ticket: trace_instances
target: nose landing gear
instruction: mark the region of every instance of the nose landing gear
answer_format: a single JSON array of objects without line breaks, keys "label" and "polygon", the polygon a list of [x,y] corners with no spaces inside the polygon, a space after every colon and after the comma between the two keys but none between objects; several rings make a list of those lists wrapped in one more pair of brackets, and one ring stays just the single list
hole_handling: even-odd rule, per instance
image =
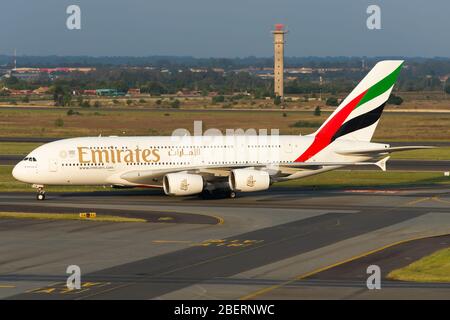
[{"label": "nose landing gear", "polygon": [[32,185],[34,186],[32,187],[37,189],[36,199],[41,201],[44,200],[45,200],[45,193],[44,186],[42,185]]}]

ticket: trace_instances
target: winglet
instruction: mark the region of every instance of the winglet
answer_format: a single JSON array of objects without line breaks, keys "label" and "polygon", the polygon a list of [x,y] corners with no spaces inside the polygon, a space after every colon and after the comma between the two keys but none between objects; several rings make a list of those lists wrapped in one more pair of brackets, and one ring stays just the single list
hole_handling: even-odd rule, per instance
[{"label": "winglet", "polygon": [[391,156],[388,156],[384,158],[375,163],[375,165],[379,167],[382,171],[386,171],[386,164],[390,157]]}]

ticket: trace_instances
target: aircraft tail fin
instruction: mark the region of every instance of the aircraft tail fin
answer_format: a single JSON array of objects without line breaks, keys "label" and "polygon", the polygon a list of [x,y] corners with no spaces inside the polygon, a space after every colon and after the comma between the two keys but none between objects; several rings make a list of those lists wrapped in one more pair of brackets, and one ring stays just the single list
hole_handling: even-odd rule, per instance
[{"label": "aircraft tail fin", "polygon": [[384,108],[403,65],[404,60],[386,60],[377,63],[372,69],[355,88],[341,103],[316,132],[311,135],[315,137],[314,142],[296,161],[306,161],[331,143],[337,139],[353,140],[358,141],[370,142],[380,118]]}]

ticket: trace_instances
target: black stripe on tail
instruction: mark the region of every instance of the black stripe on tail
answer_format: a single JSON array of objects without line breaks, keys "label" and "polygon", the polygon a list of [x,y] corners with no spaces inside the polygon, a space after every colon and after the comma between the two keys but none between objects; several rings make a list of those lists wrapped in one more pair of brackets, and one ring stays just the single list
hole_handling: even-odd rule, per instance
[{"label": "black stripe on tail", "polygon": [[335,140],[340,137],[350,133],[367,127],[375,123],[380,118],[386,103],[385,103],[380,106],[366,113],[352,119],[343,124],[336,133],[332,136],[331,143]]}]

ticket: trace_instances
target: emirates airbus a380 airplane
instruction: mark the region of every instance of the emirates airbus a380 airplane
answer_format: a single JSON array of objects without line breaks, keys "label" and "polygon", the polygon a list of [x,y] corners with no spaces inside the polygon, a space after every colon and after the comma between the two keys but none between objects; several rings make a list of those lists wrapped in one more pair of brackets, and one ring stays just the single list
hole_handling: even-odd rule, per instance
[{"label": "emirates airbus a380 airplane", "polygon": [[43,145],[35,149],[13,168],[12,174],[17,180],[32,184],[38,190],[37,200],[45,199],[44,185],[109,185],[115,187],[149,187],[162,188],[167,195],[182,196],[226,191],[230,197],[235,197],[237,192],[248,192],[266,190],[272,183],[300,178],[348,166],[374,164],[384,170],[389,153],[397,151],[426,148],[421,146],[391,147],[387,144],[374,143],[370,142],[404,61],[383,61],[378,63],[322,125],[315,133],[305,136],[278,136],[274,137],[246,136],[188,136],[178,140],[173,137],[85,137],[60,140]]}]

